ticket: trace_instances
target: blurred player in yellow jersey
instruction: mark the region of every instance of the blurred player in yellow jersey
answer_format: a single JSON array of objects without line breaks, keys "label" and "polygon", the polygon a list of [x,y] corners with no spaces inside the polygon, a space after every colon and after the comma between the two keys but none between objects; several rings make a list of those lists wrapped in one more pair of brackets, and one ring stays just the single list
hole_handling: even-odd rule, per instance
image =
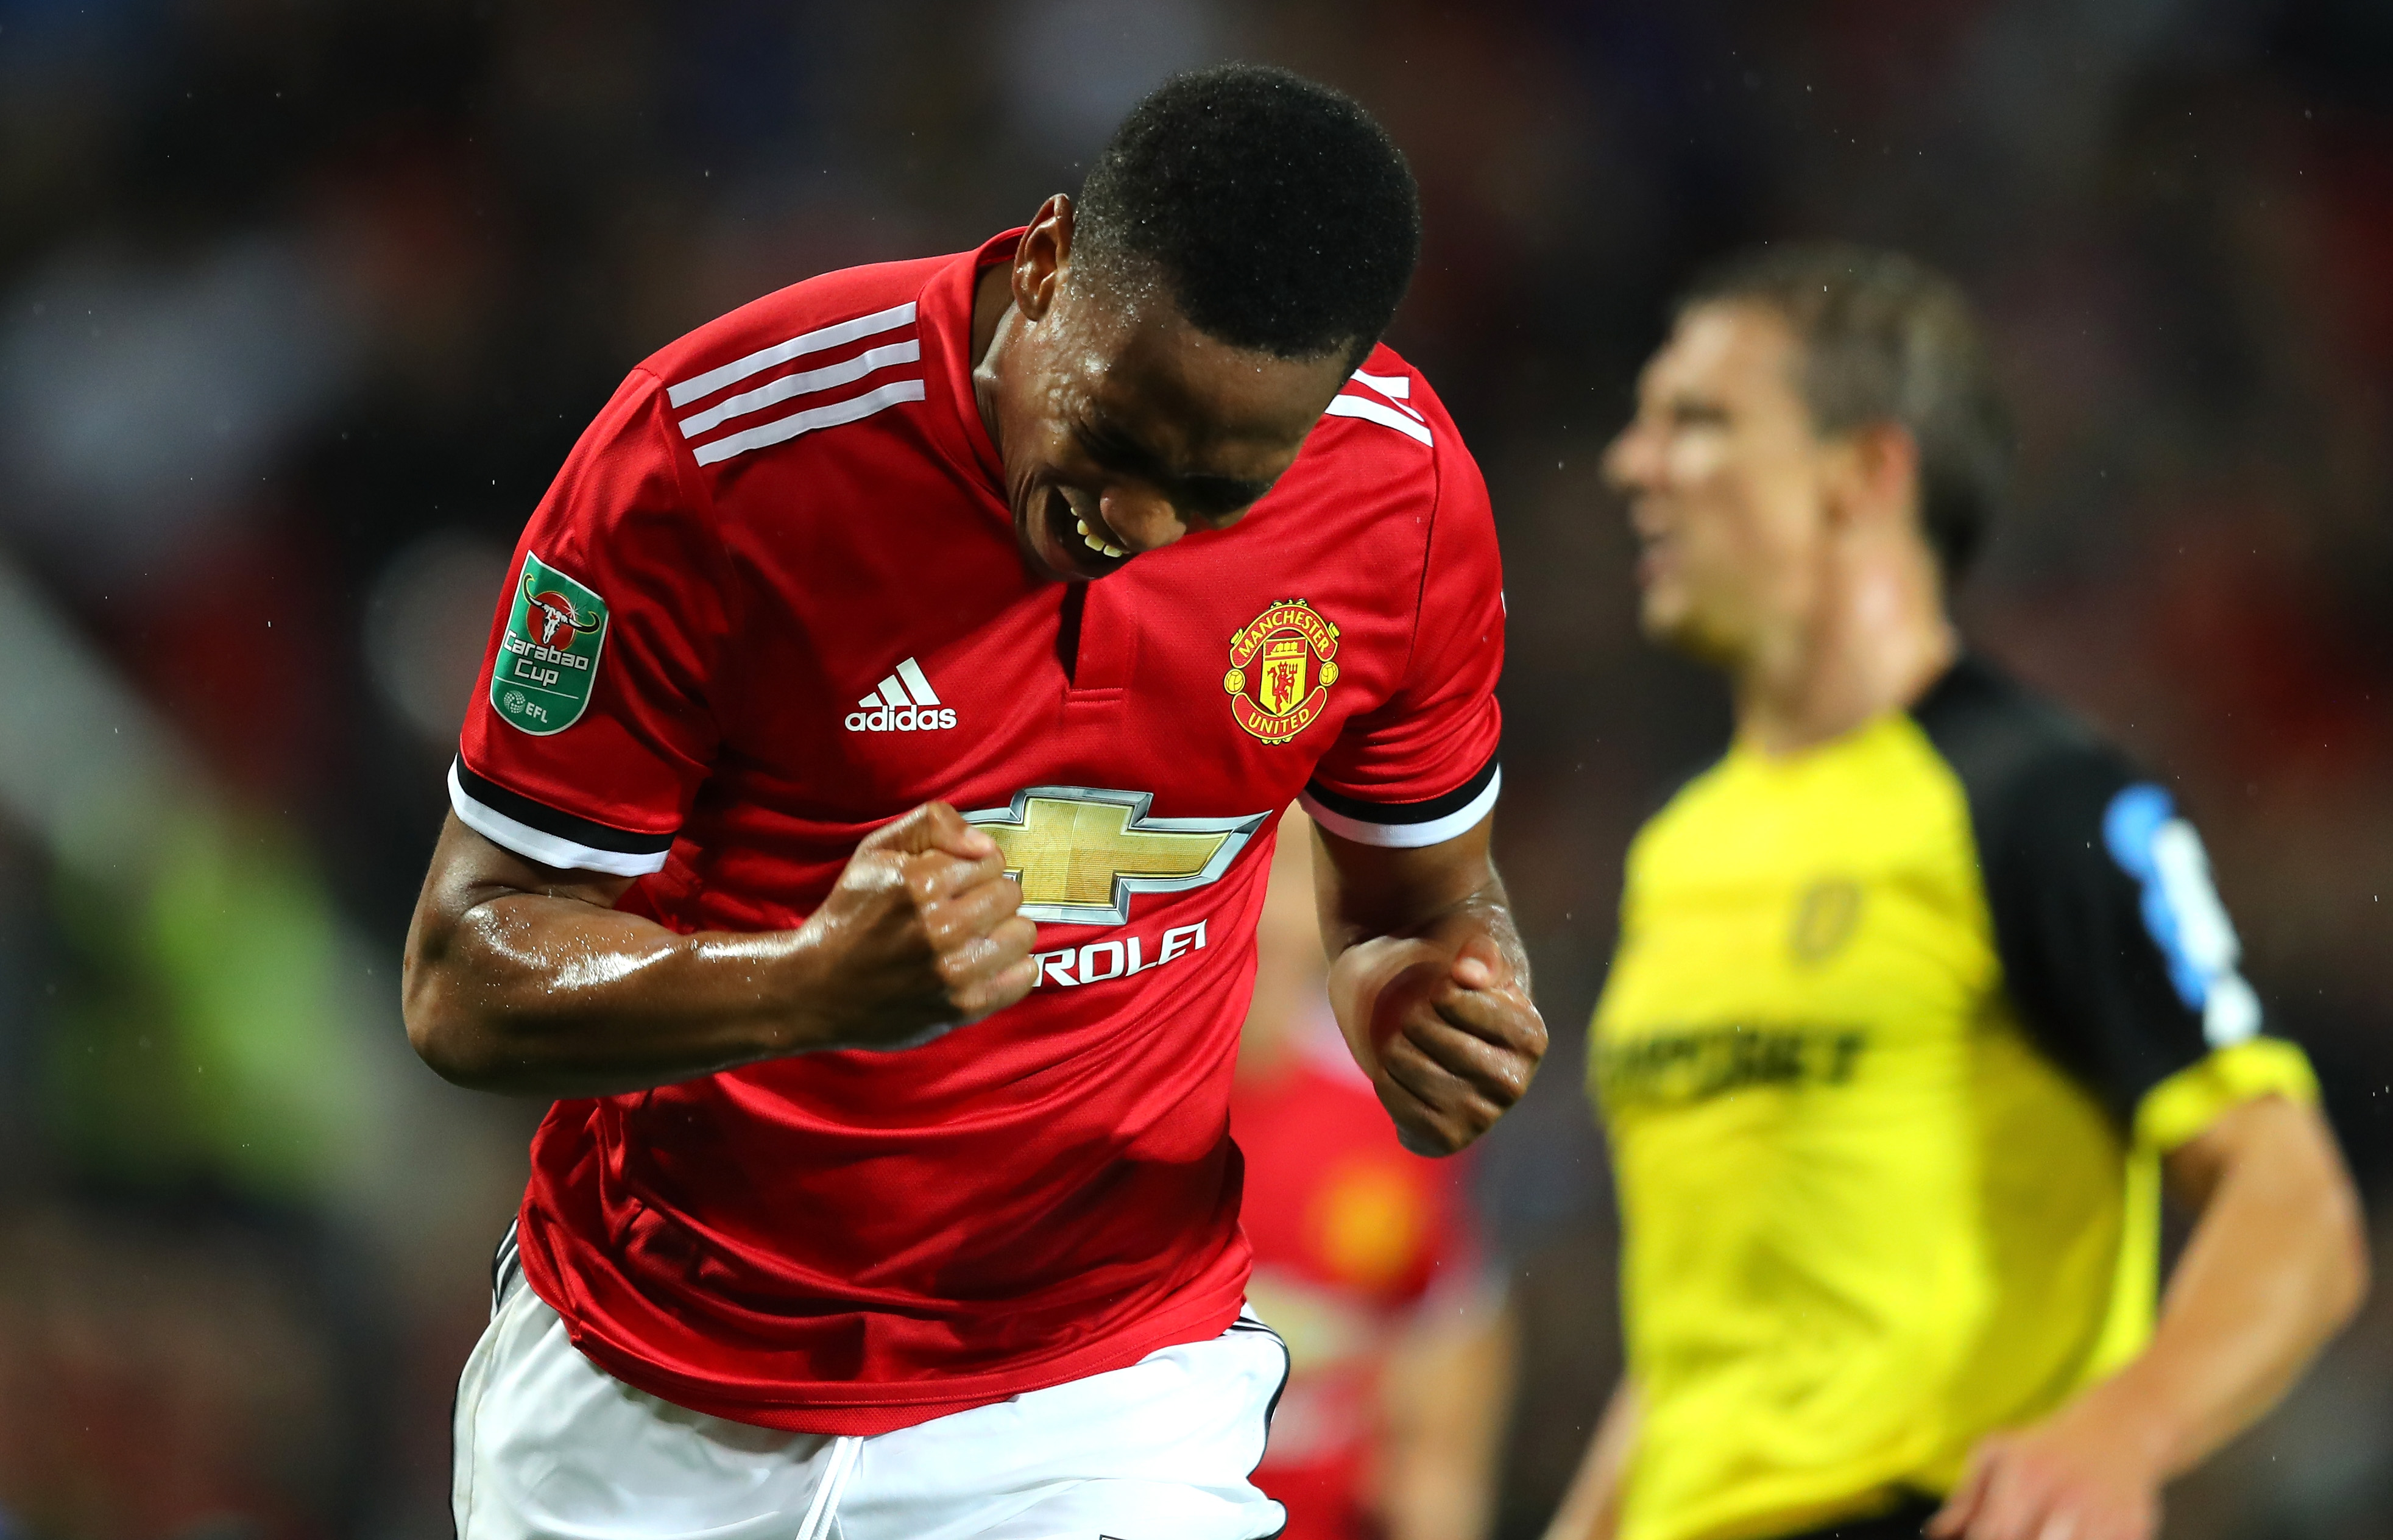
[{"label": "blurred player in yellow jersey", "polygon": [[[1733,743],[1641,831],[1629,855],[1619,951],[1593,1024],[1592,1080],[1614,1146],[1623,1217],[1628,1369],[1549,1540],[1947,1537],[1973,1540],[2151,1540],[2163,1487],[2265,1411],[2355,1308],[2367,1284],[2357,1204],[2299,1049],[2269,1034],[2196,833],[2161,786],[2080,723],[1964,647],[1946,606],[1998,493],[2007,436],[1968,307],[1952,284],[1899,254],[1801,247],[1749,255],[1717,271],[1684,301],[1605,464],[1641,542],[1641,621],[1650,637],[1722,669],[1733,689]],[[2164,1297],[2157,1286],[2158,1197],[2164,1181],[2198,1217]]]}]

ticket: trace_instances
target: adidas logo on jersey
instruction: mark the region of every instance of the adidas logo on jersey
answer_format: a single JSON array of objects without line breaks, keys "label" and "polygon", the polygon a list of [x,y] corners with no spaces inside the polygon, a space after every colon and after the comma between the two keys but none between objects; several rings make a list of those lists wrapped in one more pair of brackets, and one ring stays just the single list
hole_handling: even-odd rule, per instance
[{"label": "adidas logo on jersey", "polygon": [[876,688],[859,700],[860,710],[849,712],[843,722],[847,730],[871,732],[949,729],[957,725],[957,711],[944,707],[914,658],[908,657]]}]

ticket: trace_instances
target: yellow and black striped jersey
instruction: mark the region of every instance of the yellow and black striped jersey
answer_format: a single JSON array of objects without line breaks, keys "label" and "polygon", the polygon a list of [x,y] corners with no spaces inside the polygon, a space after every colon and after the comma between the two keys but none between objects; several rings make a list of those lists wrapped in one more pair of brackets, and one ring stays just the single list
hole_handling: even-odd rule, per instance
[{"label": "yellow and black striped jersey", "polygon": [[1792,1533],[1952,1483],[1978,1436],[2040,1416],[2134,1352],[2149,1333],[2157,1287],[2158,1159],[2239,1101],[2271,1091],[2315,1097],[2307,1060],[2290,1044],[2266,1036],[2199,839],[2164,790],[2073,719],[1977,659],[1964,659],[1917,704],[1814,750],[1777,759],[1735,747],[1641,829],[1629,855],[1619,951],[1593,1022],[1591,1080],[1613,1142],[1623,1218],[1625,1325],[1644,1416],[1626,1494],[1623,1540],[1726,1540]]}]

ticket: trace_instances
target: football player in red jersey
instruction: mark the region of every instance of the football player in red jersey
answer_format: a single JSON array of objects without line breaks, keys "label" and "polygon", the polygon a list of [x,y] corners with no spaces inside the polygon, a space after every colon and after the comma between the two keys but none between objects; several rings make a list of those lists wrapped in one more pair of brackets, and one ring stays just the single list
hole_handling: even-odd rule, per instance
[{"label": "football player in red jersey", "polygon": [[1233,1132],[1249,1166],[1242,1221],[1255,1254],[1249,1302],[1288,1342],[1291,1369],[1255,1482],[1288,1510],[1282,1540],[1480,1540],[1493,1524],[1496,1465],[1511,1376],[1512,1331],[1501,1278],[1487,1266],[1470,1215],[1464,1160],[1427,1161],[1401,1148],[1327,1013],[1326,965],[1312,906],[1313,832],[1303,813],[1285,815],[1258,930],[1255,994],[1241,1036],[1231,1110]]},{"label": "football player in red jersey", "polygon": [[1318,896],[1340,1028],[1407,1146],[1438,1155],[1468,1145],[1523,1093],[1547,1041],[1487,841],[1497,775],[1500,573],[1484,482],[1433,391],[1379,338],[1418,258],[1418,199],[1399,151],[1353,101],[1282,72],[1229,66],[1169,82],[1126,120],[1082,189],[972,253],[823,274],[721,317],[637,367],[585,434],[525,530],[450,781],[451,804],[407,946],[406,1017],[422,1056],[460,1084],[555,1098],[458,1403],[455,1512],[464,1540],[544,1535],[1262,1537],[1282,1515],[1249,1481],[1287,1361],[1278,1338],[1241,1310],[1248,1263],[1225,1108],[1276,810],[1300,795],[1325,832]]}]

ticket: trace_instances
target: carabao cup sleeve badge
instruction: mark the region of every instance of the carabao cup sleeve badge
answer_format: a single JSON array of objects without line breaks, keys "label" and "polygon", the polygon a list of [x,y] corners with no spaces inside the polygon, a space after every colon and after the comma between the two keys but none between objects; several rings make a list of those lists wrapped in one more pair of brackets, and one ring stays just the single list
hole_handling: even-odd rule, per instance
[{"label": "carabao cup sleeve badge", "polygon": [[1286,743],[1318,719],[1325,710],[1329,689],[1339,679],[1340,666],[1335,661],[1340,631],[1302,599],[1277,602],[1231,636],[1230,667],[1223,681],[1235,721],[1248,733],[1267,743]]},{"label": "carabao cup sleeve badge", "polygon": [[535,736],[552,735],[574,724],[588,706],[608,626],[608,608],[599,594],[527,552],[519,579],[513,591],[509,618],[492,670],[490,705],[511,725]]}]

